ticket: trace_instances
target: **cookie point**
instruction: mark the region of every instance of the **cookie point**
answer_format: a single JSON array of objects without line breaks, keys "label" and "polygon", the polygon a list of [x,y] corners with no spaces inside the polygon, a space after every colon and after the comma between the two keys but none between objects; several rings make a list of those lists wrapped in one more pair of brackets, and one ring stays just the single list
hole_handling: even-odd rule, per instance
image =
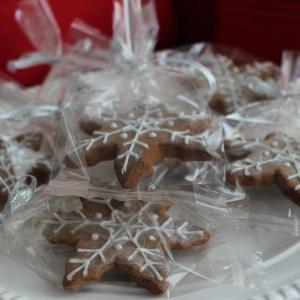
[{"label": "cookie point", "polygon": [[68,274],[66,277],[66,280],[70,282],[71,280],[72,282],[73,278],[72,274]]}]

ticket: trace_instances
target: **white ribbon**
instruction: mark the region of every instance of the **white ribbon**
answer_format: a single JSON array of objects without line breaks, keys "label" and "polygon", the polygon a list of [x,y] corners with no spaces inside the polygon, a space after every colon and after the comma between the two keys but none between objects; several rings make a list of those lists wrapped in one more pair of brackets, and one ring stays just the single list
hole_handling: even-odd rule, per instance
[{"label": "white ribbon", "polygon": [[[0,223],[2,223],[11,215],[17,210],[31,200],[37,186],[37,182],[36,178],[30,175],[28,175],[20,178],[19,178],[12,191],[9,195],[8,199],[5,205],[3,210],[0,214]],[[30,183],[28,184],[28,180],[30,180]]]},{"label": "white ribbon", "polygon": [[42,65],[47,64],[53,65],[60,62],[61,58],[59,56],[50,54],[46,54],[35,52],[31,53],[28,53],[15,60],[9,60],[7,64],[7,68],[10,72],[15,73],[16,71]]},{"label": "white ribbon", "polygon": [[33,117],[42,117],[47,116],[52,114],[56,114],[60,115],[61,111],[57,106],[53,105],[38,105],[40,106],[27,105],[27,106],[20,108],[22,109],[17,109],[6,112],[0,112],[0,119],[11,120],[13,121],[25,119]]}]

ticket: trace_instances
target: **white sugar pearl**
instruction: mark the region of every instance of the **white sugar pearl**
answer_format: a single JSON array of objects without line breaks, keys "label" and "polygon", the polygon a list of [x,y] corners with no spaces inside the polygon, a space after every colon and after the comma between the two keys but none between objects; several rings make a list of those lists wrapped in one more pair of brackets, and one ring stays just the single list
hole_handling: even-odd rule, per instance
[{"label": "white sugar pearl", "polygon": [[110,124],[110,126],[112,129],[116,129],[118,126],[118,124],[114,122]]},{"label": "white sugar pearl", "polygon": [[274,141],[270,144],[274,147],[278,147],[279,143],[276,141]]},{"label": "white sugar pearl", "polygon": [[96,219],[101,219],[102,218],[102,214],[100,213],[96,213],[95,215]]},{"label": "white sugar pearl", "polygon": [[167,125],[171,127],[174,126],[174,122],[170,120],[170,121],[167,122]]},{"label": "white sugar pearl", "polygon": [[264,155],[267,157],[269,157],[271,153],[269,152],[271,151],[266,150],[268,151],[264,151]]},{"label": "white sugar pearl", "polygon": [[130,208],[131,207],[131,203],[129,202],[125,202],[124,206],[127,208]]},{"label": "white sugar pearl", "polygon": [[118,244],[115,246],[116,250],[120,250],[118,251],[122,250],[122,245],[120,244]]},{"label": "white sugar pearl", "polygon": [[291,167],[291,163],[289,162],[287,162],[283,164],[286,165],[284,166]]},{"label": "white sugar pearl", "polygon": [[158,215],[157,214],[153,214],[151,217],[153,221],[157,221],[158,219]]},{"label": "white sugar pearl", "polygon": [[121,133],[120,137],[122,138],[120,139],[127,139],[128,138],[128,134],[124,132],[125,133]]},{"label": "white sugar pearl", "polygon": [[91,238],[93,241],[97,241],[99,238],[99,234],[97,233],[93,233],[91,237]]},{"label": "white sugar pearl", "polygon": [[151,241],[155,241],[156,240],[155,236],[151,235],[149,237],[150,242]]},{"label": "white sugar pearl", "polygon": [[133,113],[129,113],[128,116],[131,120],[132,119],[135,117],[135,114]]},{"label": "white sugar pearl", "polygon": [[157,135],[155,132],[150,132],[149,135],[150,138],[154,138],[158,136]]}]

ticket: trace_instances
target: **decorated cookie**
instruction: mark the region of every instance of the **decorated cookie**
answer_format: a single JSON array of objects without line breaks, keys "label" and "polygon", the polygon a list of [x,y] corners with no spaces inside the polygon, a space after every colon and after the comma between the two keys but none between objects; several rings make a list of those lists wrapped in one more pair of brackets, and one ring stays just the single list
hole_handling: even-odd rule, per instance
[{"label": "decorated cookie", "polygon": [[210,125],[210,119],[199,114],[189,114],[168,112],[160,106],[150,109],[138,107],[127,113],[116,113],[112,115],[102,115],[98,121],[86,120],[81,121],[81,128],[89,137],[81,142],[76,149],[83,149],[86,161],[88,166],[92,166],[100,162],[108,160],[114,160],[115,171],[121,185],[125,188],[132,188],[136,186],[140,180],[152,172],[153,165],[164,159],[179,159],[185,161],[202,161],[211,160],[212,156],[208,153],[207,146],[207,141],[208,129]]},{"label": "decorated cookie", "polygon": [[168,288],[168,277],[170,270],[170,260],[167,256],[171,249],[186,249],[206,243],[210,237],[205,230],[186,221],[178,221],[166,215],[169,205],[160,205],[152,203],[144,203],[137,201],[122,202],[109,199],[94,199],[92,200],[82,200],[83,208],[73,213],[57,213],[42,222],[45,226],[45,234],[52,243],[75,246],[76,250],[66,263],[63,284],[65,289],[74,290],[79,290],[86,285],[100,281],[104,274],[115,268],[126,272],[131,280],[157,294],[164,293]]},{"label": "decorated cookie", "polygon": [[295,140],[282,133],[273,133],[268,135],[263,139],[257,139],[233,144],[227,143],[226,148],[226,153],[230,159],[234,159],[231,163],[228,178],[229,182],[233,184],[237,182],[243,186],[254,186],[274,184],[278,186],[284,195],[293,200],[296,204],[300,205],[300,144]]},{"label": "decorated cookie", "polygon": [[15,175],[12,164],[5,142],[2,140],[0,140],[0,207],[3,208],[3,206],[8,197],[9,193],[13,188],[15,181]]},{"label": "decorated cookie", "polygon": [[51,173],[52,155],[49,151],[45,151],[41,148],[44,142],[44,135],[40,132],[35,132],[22,135],[15,138],[16,144],[12,144],[15,148],[15,152],[13,149],[11,154],[15,169],[19,169],[19,172],[15,173],[23,173],[36,177],[38,185],[46,184],[49,181]]},{"label": "decorated cookie", "polygon": [[215,63],[212,69],[212,71],[216,78],[218,87],[216,91],[209,102],[210,107],[217,112],[225,115],[230,114],[249,102],[256,101],[260,101],[272,99],[279,95],[279,89],[276,85],[273,79],[274,75],[274,66],[270,63],[267,62],[263,63],[256,62],[242,66],[235,65],[227,56],[217,55],[215,59]]},{"label": "decorated cookie", "polygon": [[17,180],[25,174],[35,176],[39,185],[48,182],[51,172],[51,157],[45,154],[40,152],[41,146],[43,142],[43,135],[39,132],[34,133],[29,133],[21,135],[11,139],[0,140],[0,186],[1,190],[0,195],[0,202],[4,204],[12,190]]}]

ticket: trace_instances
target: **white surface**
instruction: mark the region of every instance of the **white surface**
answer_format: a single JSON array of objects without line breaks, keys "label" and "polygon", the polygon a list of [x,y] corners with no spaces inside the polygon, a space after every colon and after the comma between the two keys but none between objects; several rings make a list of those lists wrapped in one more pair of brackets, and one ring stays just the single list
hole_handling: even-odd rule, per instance
[{"label": "white surface", "polygon": [[[189,294],[178,295],[173,298],[188,300],[204,299],[217,300],[230,300],[253,299],[257,300],[266,299],[277,300],[296,299],[300,299],[300,269],[297,264],[300,260],[300,241],[299,237],[295,238],[290,235],[269,233],[261,231],[259,239],[260,246],[264,254],[266,277],[268,286],[264,291],[260,291],[253,289],[243,289],[238,287],[222,285],[200,290]],[[151,295],[143,289],[132,287],[133,288],[126,287],[121,293],[116,289],[112,291],[111,287],[100,284],[88,287],[87,289],[75,294],[64,291],[55,287],[41,279],[30,270],[25,267],[8,260],[6,257],[0,256],[0,300],[10,300],[25,299],[36,300],[61,299],[82,300],[105,299],[109,300],[150,299],[155,299],[160,298]],[[264,201],[271,201],[273,213],[278,216],[287,217],[289,210],[292,210],[293,214],[300,216],[300,209],[293,205],[290,201],[279,195],[276,190],[263,189],[258,193],[250,195],[253,206]]]}]

